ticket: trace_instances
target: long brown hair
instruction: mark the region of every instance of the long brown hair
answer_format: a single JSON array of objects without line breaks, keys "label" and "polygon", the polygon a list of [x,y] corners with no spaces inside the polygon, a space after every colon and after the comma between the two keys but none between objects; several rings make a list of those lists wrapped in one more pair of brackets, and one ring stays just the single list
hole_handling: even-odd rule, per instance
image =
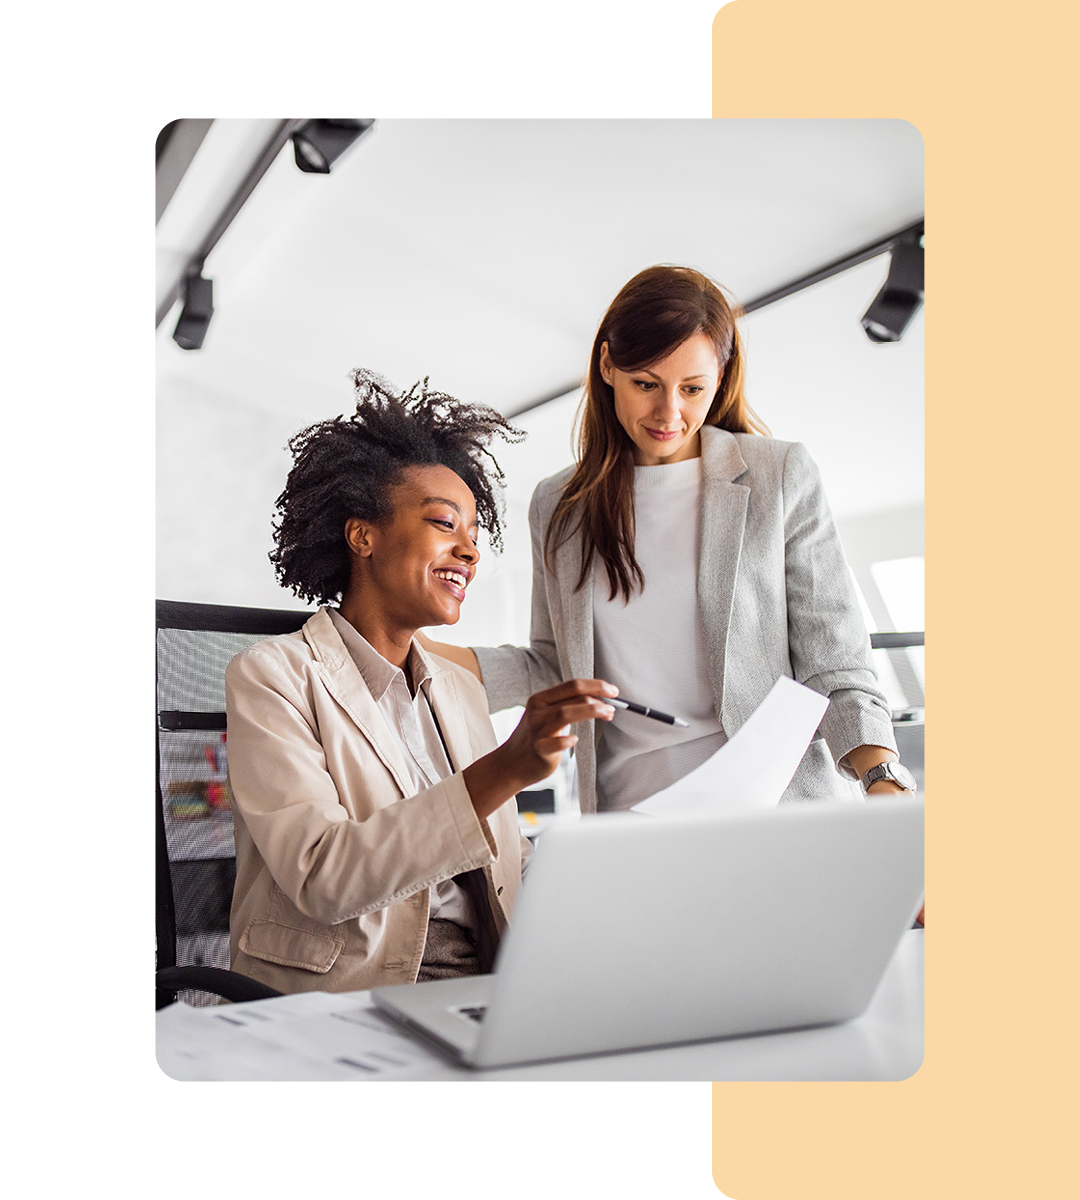
[{"label": "long brown hair", "polygon": [[743,391],[744,357],[736,321],[741,314],[712,279],[693,268],[661,264],[643,270],[623,286],[601,320],[592,348],[582,406],[578,414],[578,463],[557,504],[545,536],[545,560],[576,531],[582,532],[581,571],[574,590],[583,586],[594,553],[605,564],[612,600],[619,593],[628,601],[634,590],[644,587],[644,575],[634,555],[633,444],[615,414],[613,387],[604,381],[600,367],[601,347],[606,341],[611,362],[622,371],[637,371],[663,359],[694,334],[705,333],[715,344],[721,379],[704,423],[733,432],[769,434],[768,430],[748,405]]}]

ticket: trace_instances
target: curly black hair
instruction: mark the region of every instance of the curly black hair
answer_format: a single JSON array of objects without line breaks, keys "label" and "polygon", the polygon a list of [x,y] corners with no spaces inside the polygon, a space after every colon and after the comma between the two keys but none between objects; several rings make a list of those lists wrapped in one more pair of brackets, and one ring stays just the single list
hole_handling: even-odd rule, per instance
[{"label": "curly black hair", "polygon": [[273,530],[275,547],[269,554],[278,582],[309,603],[328,604],[340,599],[350,578],[350,562],[343,526],[350,517],[378,523],[392,515],[390,490],[410,466],[444,465],[454,471],[470,489],[476,501],[478,525],[487,531],[495,548],[501,550],[501,487],[505,477],[486,445],[497,435],[512,444],[526,436],[490,407],[464,403],[445,393],[429,390],[427,377],[404,392],[374,371],[358,368],[351,373],[356,393],[356,413],[318,422],[296,433],[287,443],[295,461],[276,503]]}]

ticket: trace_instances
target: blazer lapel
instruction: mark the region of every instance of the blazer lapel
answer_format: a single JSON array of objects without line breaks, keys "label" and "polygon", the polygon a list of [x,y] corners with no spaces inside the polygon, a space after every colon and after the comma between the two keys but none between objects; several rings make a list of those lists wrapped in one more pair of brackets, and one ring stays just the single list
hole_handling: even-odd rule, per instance
[{"label": "blazer lapel", "polygon": [[703,619],[706,652],[717,712],[721,711],[723,684],[726,662],[726,643],[746,521],[750,488],[733,481],[747,471],[734,436],[726,431],[708,427],[702,429],[702,498],[698,576],[697,583],[699,603]]},{"label": "blazer lapel", "polygon": [[464,714],[464,707],[457,691],[457,686],[452,673],[446,670],[434,670],[430,682],[430,693],[431,702],[451,765],[455,772],[462,770],[474,761],[474,755]]},{"label": "blazer lapel", "polygon": [[568,581],[568,585],[561,589],[563,630],[567,652],[567,678],[592,678],[594,671],[593,618],[594,563],[590,561],[583,584],[580,589],[570,590],[581,571],[581,543],[579,535],[575,534],[560,545],[555,555],[555,575],[561,581]]},{"label": "blazer lapel", "polygon": [[394,779],[403,797],[411,793],[410,776],[397,740],[392,736],[384,718],[326,611],[321,609],[303,626],[303,634],[315,653],[317,670],[327,689],[358,727]]},{"label": "blazer lapel", "polygon": [[[563,639],[566,646],[566,662],[562,664],[565,678],[594,678],[595,662],[593,636],[593,600],[595,577],[595,564],[590,560],[581,588],[571,590],[581,571],[581,537],[575,534],[556,550],[554,565],[556,578],[566,583],[559,590]],[[579,724],[573,728],[579,739],[573,752],[576,758],[580,808],[582,812],[596,812],[595,765],[596,747],[595,740],[599,733],[595,726]],[[555,626],[556,643],[560,640],[557,620]]]}]

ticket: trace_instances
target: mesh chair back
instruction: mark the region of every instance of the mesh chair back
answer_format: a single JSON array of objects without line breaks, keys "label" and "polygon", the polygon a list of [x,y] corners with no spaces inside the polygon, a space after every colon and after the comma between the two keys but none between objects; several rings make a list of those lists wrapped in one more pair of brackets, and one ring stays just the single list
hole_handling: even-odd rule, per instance
[{"label": "mesh chair back", "polygon": [[[156,648],[157,680],[157,968],[192,965],[229,968],[229,913],[235,876],[235,857],[232,816],[225,787],[227,748],[225,718],[224,675],[227,664],[237,652],[265,637],[298,629],[311,613],[157,601]],[[214,1002],[209,995],[184,992],[180,998],[191,1004]]]}]

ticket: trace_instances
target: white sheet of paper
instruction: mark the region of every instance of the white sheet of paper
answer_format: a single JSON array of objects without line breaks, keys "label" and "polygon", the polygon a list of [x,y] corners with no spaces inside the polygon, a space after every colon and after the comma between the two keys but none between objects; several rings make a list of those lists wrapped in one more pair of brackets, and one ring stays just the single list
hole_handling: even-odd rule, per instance
[{"label": "white sheet of paper", "polygon": [[366,994],[306,992],[269,1000],[197,1009],[178,1002],[156,1013],[157,1063],[166,1074],[177,1080],[365,1080],[421,1078],[441,1062],[436,1054],[401,1031],[377,1009]]},{"label": "white sheet of paper", "polygon": [[657,815],[713,808],[731,811],[774,807],[787,787],[828,706],[828,698],[786,677],[780,677],[757,709],[731,739],[693,772],[638,804],[633,811]]}]

